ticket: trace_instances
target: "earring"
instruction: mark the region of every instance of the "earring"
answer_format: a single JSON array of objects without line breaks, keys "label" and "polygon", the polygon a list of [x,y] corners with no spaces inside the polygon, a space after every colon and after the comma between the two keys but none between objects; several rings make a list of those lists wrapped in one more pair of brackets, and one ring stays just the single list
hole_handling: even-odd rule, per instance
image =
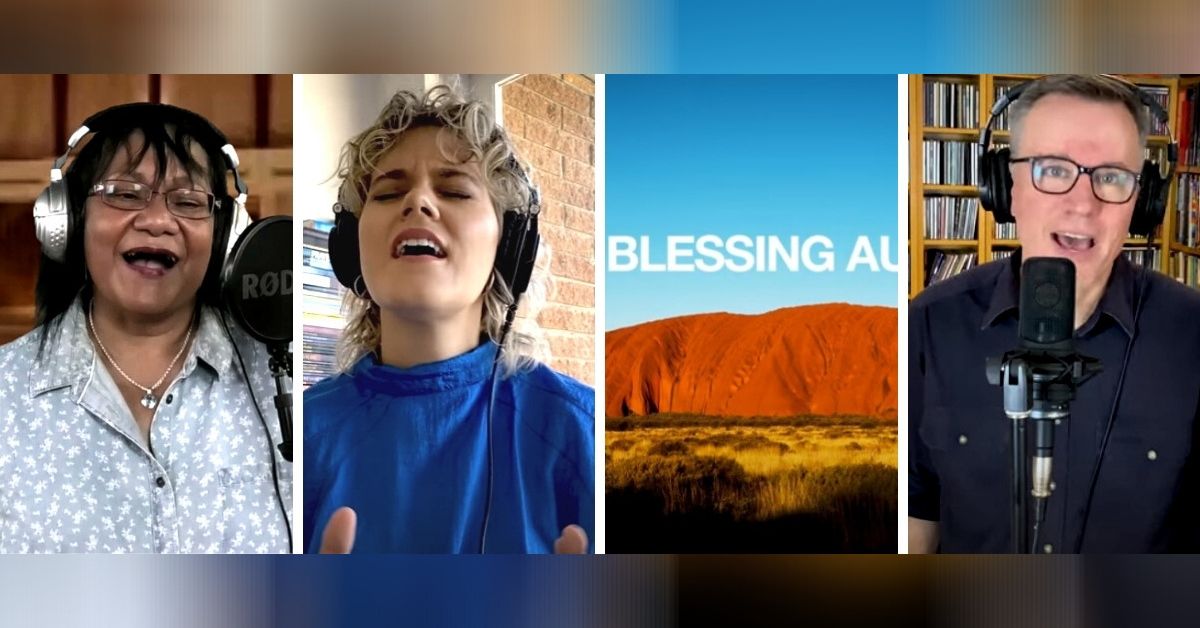
[{"label": "earring", "polygon": [[363,277],[360,273],[355,279],[352,285],[352,290],[358,298],[371,299],[364,280]]}]

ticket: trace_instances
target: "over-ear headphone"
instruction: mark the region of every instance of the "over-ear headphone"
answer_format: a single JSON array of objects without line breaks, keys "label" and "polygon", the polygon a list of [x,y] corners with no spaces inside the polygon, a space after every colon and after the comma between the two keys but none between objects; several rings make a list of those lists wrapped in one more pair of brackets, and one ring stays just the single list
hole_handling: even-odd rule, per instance
[{"label": "over-ear headphone", "polygon": [[187,121],[190,127],[210,136],[195,138],[204,144],[217,147],[233,175],[236,197],[220,196],[216,199],[216,209],[233,207],[229,232],[213,235],[218,239],[216,250],[226,254],[236,241],[238,236],[251,222],[245,206],[248,194],[246,186],[238,171],[239,161],[235,149],[222,133],[208,120],[196,113],[167,104],[142,102],[123,104],[108,108],[90,116],[68,139],[66,150],[52,164],[49,185],[38,195],[33,208],[36,235],[46,256],[55,261],[64,262],[71,229],[69,194],[63,167],[71,152],[87,134],[102,130],[118,114],[134,117],[140,115],[153,116],[167,120]]},{"label": "over-ear headphone", "polygon": [[[981,133],[978,145],[979,155],[979,194],[981,206],[993,213],[996,223],[1015,223],[1011,208],[1011,190],[1013,181],[1009,166],[1011,157],[1010,148],[995,149],[991,145],[993,125],[1000,114],[1026,90],[1041,79],[1035,79],[1015,86],[997,101],[991,110],[989,119]],[[1173,136],[1167,148],[1168,172],[1163,176],[1159,164],[1148,159],[1144,160],[1139,179],[1139,190],[1134,206],[1129,232],[1134,235],[1149,236],[1163,220],[1169,182],[1174,173],[1178,158],[1178,146]],[[1162,125],[1169,129],[1169,116],[1162,106],[1135,85],[1117,77],[1110,77],[1126,84]]]},{"label": "over-ear headphone", "polygon": [[[540,238],[538,227],[538,216],[541,206],[539,190],[515,157],[510,157],[504,165],[528,191],[528,203],[526,207],[506,208],[503,214],[503,223],[494,266],[512,294],[514,306],[528,287],[535,264]],[[335,223],[329,234],[328,251],[330,264],[339,282],[360,296],[367,296],[366,287],[362,277],[358,232],[358,219],[344,203],[346,197],[345,186],[355,184],[347,179],[339,190],[339,201],[334,205]]]}]

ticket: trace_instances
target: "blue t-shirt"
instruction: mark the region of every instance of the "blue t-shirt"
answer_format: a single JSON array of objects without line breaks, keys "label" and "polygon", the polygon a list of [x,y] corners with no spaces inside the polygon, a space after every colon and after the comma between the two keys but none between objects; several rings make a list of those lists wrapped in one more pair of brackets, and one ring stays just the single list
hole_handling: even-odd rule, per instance
[{"label": "blue t-shirt", "polygon": [[[358,512],[355,552],[444,553],[479,552],[488,485],[487,418],[495,344],[487,341],[470,352],[444,361],[405,369],[379,364],[373,355],[365,356],[348,372],[322,381],[304,393],[304,543],[308,552],[318,552],[323,529],[334,511],[346,505]],[[540,365],[498,382],[493,419],[493,496],[486,536],[486,552],[549,553],[565,525],[578,524],[594,539],[594,389]]]}]

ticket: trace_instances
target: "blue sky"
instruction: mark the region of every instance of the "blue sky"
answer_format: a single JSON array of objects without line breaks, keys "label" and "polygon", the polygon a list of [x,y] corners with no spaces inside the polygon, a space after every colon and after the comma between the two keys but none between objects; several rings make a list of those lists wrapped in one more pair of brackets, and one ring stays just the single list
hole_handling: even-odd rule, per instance
[{"label": "blue sky", "polygon": [[606,272],[606,329],[685,314],[720,311],[757,313],[793,305],[834,302],[896,306],[897,274],[893,272],[845,271],[858,236],[870,236],[874,253],[881,256],[879,236],[890,236],[888,258],[897,262],[897,174],[896,151],[897,85],[895,76],[606,76],[605,116],[606,240],[613,235],[650,236],[652,262],[665,261],[666,235],[774,235],[782,237],[824,235],[833,241],[837,259],[836,271],[816,273],[801,267],[800,272]]}]

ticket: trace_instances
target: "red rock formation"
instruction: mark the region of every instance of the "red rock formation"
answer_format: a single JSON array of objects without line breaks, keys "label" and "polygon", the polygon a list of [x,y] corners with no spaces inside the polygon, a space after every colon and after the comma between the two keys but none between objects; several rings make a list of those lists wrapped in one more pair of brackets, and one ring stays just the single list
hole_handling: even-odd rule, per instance
[{"label": "red rock formation", "polygon": [[649,322],[606,333],[606,416],[623,416],[666,412],[724,416],[857,415],[893,421],[897,415],[897,309],[843,304],[825,304],[781,309],[759,315],[701,314]]}]

